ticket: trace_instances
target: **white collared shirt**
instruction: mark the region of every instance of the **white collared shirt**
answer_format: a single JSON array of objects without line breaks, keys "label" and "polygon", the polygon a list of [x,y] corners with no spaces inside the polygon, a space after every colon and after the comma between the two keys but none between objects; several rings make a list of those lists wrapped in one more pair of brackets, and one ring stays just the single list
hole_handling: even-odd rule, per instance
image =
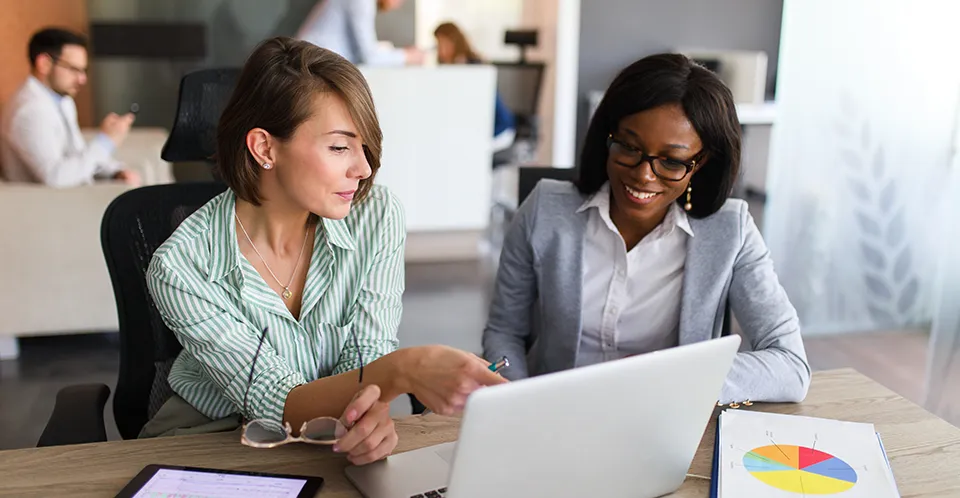
[{"label": "white collared shirt", "polygon": [[679,320],[687,240],[694,235],[686,214],[676,203],[672,203],[663,222],[628,252],[623,239],[610,217],[610,184],[604,184],[599,191],[581,205],[577,212],[589,211],[583,254],[582,331],[576,366],[583,366],[676,346],[678,342]]},{"label": "white collared shirt", "polygon": [[0,119],[0,177],[10,182],[24,182],[41,183],[55,187],[71,187],[93,183],[96,176],[109,177],[121,169],[121,164],[111,157],[115,145],[102,132],[86,143],[77,120],[77,112],[74,100],[70,97],[57,95],[48,87],[31,75],[5,104]]}]

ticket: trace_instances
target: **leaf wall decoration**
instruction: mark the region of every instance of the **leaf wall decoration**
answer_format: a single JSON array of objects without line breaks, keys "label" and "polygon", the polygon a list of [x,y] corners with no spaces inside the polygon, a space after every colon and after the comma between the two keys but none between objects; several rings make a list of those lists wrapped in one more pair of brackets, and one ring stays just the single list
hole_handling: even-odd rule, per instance
[{"label": "leaf wall decoration", "polygon": [[904,246],[901,250],[895,261],[893,271],[893,279],[898,284],[902,284],[909,272],[911,261],[911,251],[909,246]]},{"label": "leaf wall decoration", "polygon": [[871,294],[878,298],[882,299],[886,301],[892,299],[893,294],[888,286],[883,279],[865,272],[864,277],[867,287]]},{"label": "leaf wall decoration", "polygon": [[875,141],[868,121],[859,118],[858,107],[853,93],[842,93],[840,101],[841,119],[835,126],[840,139],[837,151],[839,163],[846,175],[846,185],[852,207],[860,258],[859,262],[865,291],[866,308],[874,322],[886,326],[901,326],[913,319],[919,298],[920,281],[913,268],[913,252],[907,236],[906,209],[898,195],[901,183],[896,169],[889,170],[883,146]]},{"label": "leaf wall decoration", "polygon": [[907,314],[913,307],[917,300],[919,289],[918,279],[914,276],[903,289],[900,294],[900,297],[898,301],[898,311],[903,315]]},{"label": "leaf wall decoration", "polygon": [[854,150],[850,149],[841,149],[840,153],[841,159],[850,169],[854,169],[859,170],[861,166],[861,159],[858,152]]},{"label": "leaf wall decoration", "polygon": [[874,321],[882,325],[894,325],[898,323],[893,317],[890,313],[885,310],[872,305],[868,304],[867,308],[874,319]]},{"label": "leaf wall decoration", "polygon": [[859,226],[863,232],[872,236],[878,239],[882,239],[882,230],[878,222],[876,221],[869,215],[858,210],[855,214]]},{"label": "leaf wall decoration", "polygon": [[878,147],[874,154],[873,163],[873,173],[875,179],[880,180],[884,178],[886,171],[885,160],[883,155],[882,148]]},{"label": "leaf wall decoration", "polygon": [[900,242],[905,241],[906,226],[905,225],[903,208],[901,206],[890,220],[887,228],[886,243],[890,246],[895,247]]},{"label": "leaf wall decoration", "polygon": [[892,210],[894,206],[896,190],[895,182],[892,178],[881,191],[879,198],[879,207],[883,214],[888,214]]},{"label": "leaf wall decoration", "polygon": [[870,202],[871,198],[871,194],[865,185],[861,182],[856,179],[850,179],[847,183],[851,191],[857,199],[863,203]]},{"label": "leaf wall decoration", "polygon": [[862,242],[860,246],[864,261],[869,266],[876,272],[884,272],[886,269],[886,259],[882,252],[871,246]]}]

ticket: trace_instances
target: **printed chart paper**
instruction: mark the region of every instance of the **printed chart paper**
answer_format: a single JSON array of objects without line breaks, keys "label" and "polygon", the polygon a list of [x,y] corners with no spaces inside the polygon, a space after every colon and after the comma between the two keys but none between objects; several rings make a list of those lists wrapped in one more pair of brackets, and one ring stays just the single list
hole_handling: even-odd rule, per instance
[{"label": "printed chart paper", "polygon": [[826,496],[840,498],[898,498],[899,494],[873,425],[807,417],[734,410],[727,410],[720,415],[719,497],[734,497],[793,498]]}]

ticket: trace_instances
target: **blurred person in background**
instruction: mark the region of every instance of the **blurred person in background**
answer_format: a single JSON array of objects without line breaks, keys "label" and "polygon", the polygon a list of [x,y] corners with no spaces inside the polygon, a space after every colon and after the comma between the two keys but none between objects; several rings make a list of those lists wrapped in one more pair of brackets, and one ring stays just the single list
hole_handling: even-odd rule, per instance
[{"label": "blurred person in background", "polygon": [[112,113],[106,116],[100,126],[100,132],[89,142],[85,142],[79,127],[74,97],[87,81],[88,56],[86,39],[81,35],[62,29],[48,28],[35,33],[29,42],[28,54],[31,65],[31,74],[5,105],[0,128],[0,172],[6,181],[40,183],[55,187],[72,187],[91,183],[98,178],[119,180],[135,186],[140,184],[140,177],[135,171],[123,169],[121,163],[112,158],[113,151],[126,139],[135,117],[130,112],[122,116]]},{"label": "blurred person in background", "polygon": [[[456,24],[448,22],[439,25],[434,32],[437,43],[437,59],[439,64],[480,64],[484,61],[473,49],[463,32]],[[506,149],[512,145],[516,137],[515,118],[513,114],[503,102],[498,91],[495,97],[494,152]]]},{"label": "blurred person in background", "polygon": [[398,8],[403,4],[403,0],[319,0],[313,8],[296,35],[300,39],[337,53],[355,65],[398,66],[406,64],[417,65],[424,63],[424,54],[416,47],[398,48],[382,46],[378,40],[375,21],[378,11],[386,12]]}]

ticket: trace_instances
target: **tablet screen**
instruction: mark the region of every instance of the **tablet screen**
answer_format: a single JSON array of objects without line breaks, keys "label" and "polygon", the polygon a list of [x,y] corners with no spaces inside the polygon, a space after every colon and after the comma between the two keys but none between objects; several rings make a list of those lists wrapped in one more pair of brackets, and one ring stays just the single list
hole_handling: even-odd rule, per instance
[{"label": "tablet screen", "polygon": [[195,498],[297,498],[307,481],[303,479],[233,474],[229,473],[203,472],[187,470],[160,468],[139,490],[133,498],[163,498],[184,496]]}]

